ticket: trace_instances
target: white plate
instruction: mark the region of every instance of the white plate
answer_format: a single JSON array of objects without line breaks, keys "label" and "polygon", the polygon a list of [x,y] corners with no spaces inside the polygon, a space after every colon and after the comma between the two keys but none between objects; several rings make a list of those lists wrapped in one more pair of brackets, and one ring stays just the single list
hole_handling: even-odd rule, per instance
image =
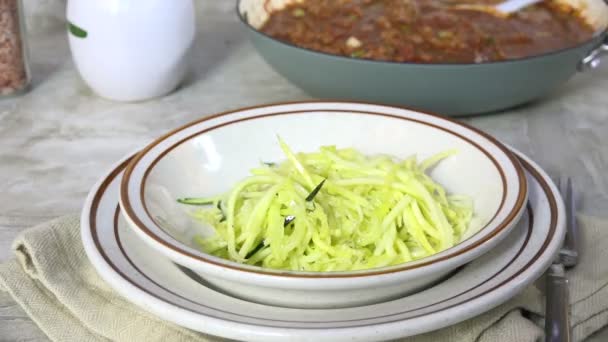
[{"label": "white plate", "polygon": [[124,160],[94,187],[86,202],[82,215],[82,236],[85,249],[92,263],[102,277],[119,293],[137,305],[162,318],[188,328],[217,336],[248,341],[283,341],[288,338],[292,341],[371,341],[391,339],[423,333],[451,325],[478,315],[508,300],[539,277],[549,265],[561,244],[565,231],[563,205],[554,185],[543,171],[529,159],[520,156],[526,169],[529,186],[528,209],[518,226],[498,247],[460,269],[450,278],[427,290],[399,299],[373,305],[342,309],[307,310],[276,307],[248,302],[225,295],[199,282],[181,270],[171,262],[142,243],[120,215],[118,196],[122,172],[128,160]]}]

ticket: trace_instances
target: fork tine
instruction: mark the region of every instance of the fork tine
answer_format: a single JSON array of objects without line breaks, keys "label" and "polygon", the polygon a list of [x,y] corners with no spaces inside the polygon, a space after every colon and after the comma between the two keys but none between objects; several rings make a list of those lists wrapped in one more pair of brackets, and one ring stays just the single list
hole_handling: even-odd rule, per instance
[{"label": "fork tine", "polygon": [[576,265],[578,261],[579,246],[578,243],[578,230],[576,218],[576,204],[574,196],[573,186],[571,178],[561,181],[562,195],[564,199],[564,203],[566,208],[567,222],[567,231],[563,246],[562,261],[566,267],[572,267]]},{"label": "fork tine", "polygon": [[571,178],[568,178],[567,181],[567,200],[569,203],[569,205],[573,205],[574,204],[574,200],[573,187]]},{"label": "fork tine", "polygon": [[576,217],[576,204],[574,190],[571,178],[568,178],[567,185],[567,192],[566,199],[567,203],[570,232],[574,241],[574,245],[572,246],[575,251],[578,251],[578,229]]}]

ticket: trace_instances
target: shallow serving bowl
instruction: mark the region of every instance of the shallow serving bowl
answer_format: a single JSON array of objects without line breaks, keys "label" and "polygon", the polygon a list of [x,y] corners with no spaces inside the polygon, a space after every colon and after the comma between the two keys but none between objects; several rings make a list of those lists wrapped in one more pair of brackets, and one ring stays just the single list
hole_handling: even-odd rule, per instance
[{"label": "shallow serving bowl", "polygon": [[[522,168],[510,152],[495,139],[466,125],[437,116],[404,109],[378,105],[342,102],[303,102],[254,107],[207,117],[166,134],[149,145],[129,163],[121,185],[121,208],[129,223],[143,241],[174,262],[198,273],[213,286],[226,293],[252,301],[282,306],[311,308],[344,307],[374,303],[404,295],[429,286],[459,267],[493,248],[506,236],[522,214],[527,196],[527,185]],[[448,149],[457,149],[460,153],[445,160],[432,170],[431,176],[452,193],[468,195],[473,198],[475,214],[467,235],[461,243],[436,255],[401,265],[362,271],[321,273],[273,270],[244,265],[209,255],[193,247],[192,238],[195,234],[210,234],[213,230],[192,219],[188,212],[193,208],[177,204],[176,199],[182,197],[209,196],[226,191],[261,161],[279,161],[284,159],[277,142],[277,133],[297,152],[313,151],[324,145],[355,148],[367,154],[389,154],[402,159],[415,153],[420,159]]]},{"label": "shallow serving bowl", "polygon": [[569,4],[578,9],[597,32],[594,36],[580,45],[537,56],[497,62],[458,64],[431,64],[388,62],[332,55],[303,48],[278,40],[259,31],[271,13],[297,0],[237,0],[238,14],[253,44],[261,56],[278,72],[295,85],[316,98],[354,100],[407,106],[446,115],[467,115],[492,112],[523,104],[542,97],[568,80],[579,71],[588,70],[598,66],[601,56],[608,53],[608,5],[602,0],[552,0]]}]

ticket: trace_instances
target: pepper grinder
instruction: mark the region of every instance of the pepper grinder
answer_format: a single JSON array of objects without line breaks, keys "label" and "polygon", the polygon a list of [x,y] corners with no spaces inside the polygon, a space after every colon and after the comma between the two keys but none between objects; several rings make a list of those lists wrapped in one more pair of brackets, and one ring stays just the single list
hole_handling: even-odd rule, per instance
[{"label": "pepper grinder", "polygon": [[28,90],[30,82],[30,72],[28,62],[28,51],[26,42],[25,25],[25,21],[22,0],[0,0],[0,98],[11,97],[21,94]]},{"label": "pepper grinder", "polygon": [[182,81],[188,68],[189,53],[193,44],[196,30],[194,6],[192,0],[68,0],[67,12],[69,44],[76,67],[85,82],[100,96],[111,100],[132,102],[146,100],[165,95],[173,91]]}]

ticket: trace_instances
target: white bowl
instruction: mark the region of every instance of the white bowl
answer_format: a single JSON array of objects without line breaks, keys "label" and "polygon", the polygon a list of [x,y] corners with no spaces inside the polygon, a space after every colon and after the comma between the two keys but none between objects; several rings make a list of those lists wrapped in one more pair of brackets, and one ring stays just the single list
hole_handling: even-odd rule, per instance
[{"label": "white bowl", "polygon": [[[527,197],[527,183],[521,166],[511,153],[495,139],[475,129],[450,119],[400,108],[348,102],[305,102],[254,107],[207,117],[171,132],[154,141],[132,160],[122,181],[120,199],[122,211],[133,228],[145,242],[176,263],[193,270],[221,291],[247,300],[274,305],[305,308],[346,307],[374,303],[405,295],[429,286],[459,267],[493,248],[510,232],[522,214]],[[475,214],[468,238],[451,248],[429,257],[396,266],[361,271],[320,273],[274,270],[240,264],[204,253],[193,246],[192,236],[201,232],[201,224],[190,218],[185,207],[175,201],[181,197],[213,195],[227,190],[262,161],[282,160],[283,156],[276,140],[277,133],[296,151],[314,151],[324,144],[355,148],[367,154],[388,154],[403,158],[415,154],[422,158],[450,149],[459,149],[458,154],[443,161],[430,174],[450,192],[473,197]]]}]

